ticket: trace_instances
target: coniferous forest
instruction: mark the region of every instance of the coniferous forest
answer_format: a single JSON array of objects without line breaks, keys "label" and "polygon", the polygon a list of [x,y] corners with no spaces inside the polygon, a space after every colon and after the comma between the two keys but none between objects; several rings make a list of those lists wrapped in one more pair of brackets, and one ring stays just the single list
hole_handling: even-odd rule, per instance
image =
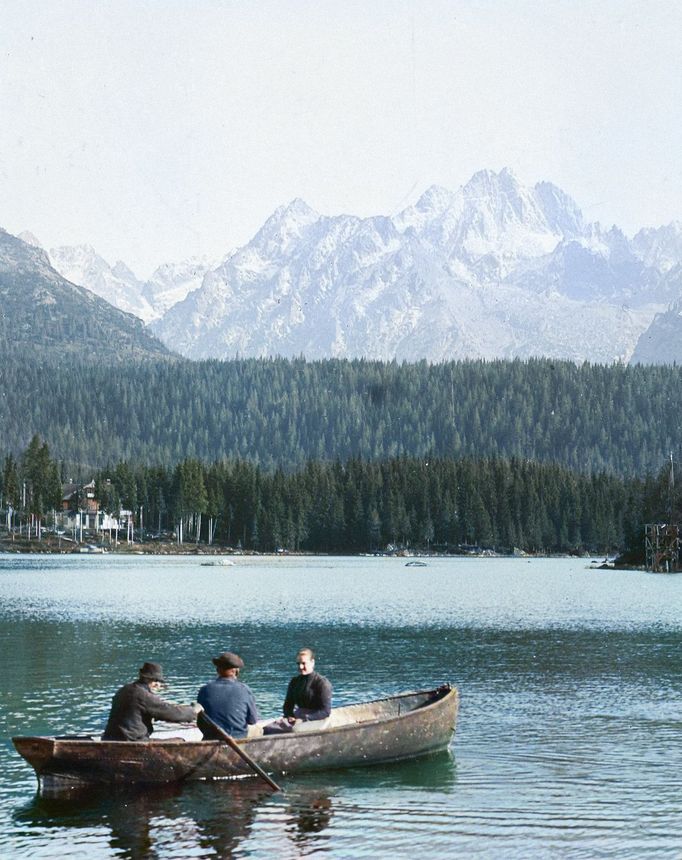
[{"label": "coniferous forest", "polygon": [[75,469],[79,464],[90,470],[120,461],[171,466],[189,457],[208,462],[225,458],[247,460],[268,469],[297,469],[311,459],[322,462],[358,458],[374,462],[395,458],[514,458],[556,464],[587,474],[603,471],[633,478],[656,473],[672,452],[679,454],[682,376],[677,366],[603,366],[544,360],[405,364],[338,360],[313,362],[279,359],[194,362],[174,359],[117,365],[86,356],[80,361],[62,357],[37,358],[11,352],[0,360],[0,450],[18,456],[36,432],[49,442],[52,454]]},{"label": "coniferous forest", "polygon": [[665,469],[656,480],[622,479],[606,475],[582,476],[560,467],[517,460],[455,460],[401,458],[375,463],[357,460],[331,464],[311,462],[295,472],[265,471],[246,461],[226,461],[208,466],[193,460],[183,461],[172,470],[129,467],[124,463],[98,474],[98,489],[104,499],[110,486],[110,508],[145,506],[148,521],[177,531],[181,523],[187,538],[263,551],[372,552],[392,546],[451,552],[473,547],[508,552],[516,548],[531,552],[605,552],[625,550],[637,554],[642,542],[642,523],[666,516],[668,480]]},{"label": "coniferous forest", "polygon": [[578,366],[549,360],[402,364],[359,361],[252,360],[198,363],[176,360],[111,367],[86,360],[78,362],[11,357],[3,361],[0,424],[6,452],[0,489],[6,503],[18,504],[18,488],[24,481],[29,487],[28,507],[38,516],[56,503],[60,478],[96,479],[98,497],[106,511],[131,510],[156,532],[182,534],[185,539],[265,551],[364,552],[403,546],[449,551],[470,547],[541,552],[603,552],[641,548],[643,523],[666,517],[679,500],[670,497],[666,465],[679,450],[680,373],[677,367]]},{"label": "coniferous forest", "polygon": [[[144,520],[147,534],[180,537],[184,540],[264,551],[365,552],[405,547],[446,552],[486,549],[508,552],[517,549],[532,552],[605,552],[627,549],[637,554],[644,522],[664,516],[669,502],[667,471],[646,480],[621,478],[604,473],[588,476],[554,465],[535,463],[514,458],[471,460],[398,458],[374,463],[355,459],[342,463],[310,462],[293,472],[267,471],[252,462],[225,460],[208,465],[190,458],[171,468],[120,463],[96,472],[94,493],[104,511],[116,514],[122,509],[132,511],[138,525]],[[0,493],[5,505],[40,518],[59,505],[61,494],[57,462],[51,459],[48,446],[36,436],[18,460],[8,454],[0,479]],[[679,495],[672,501],[679,507]]]}]

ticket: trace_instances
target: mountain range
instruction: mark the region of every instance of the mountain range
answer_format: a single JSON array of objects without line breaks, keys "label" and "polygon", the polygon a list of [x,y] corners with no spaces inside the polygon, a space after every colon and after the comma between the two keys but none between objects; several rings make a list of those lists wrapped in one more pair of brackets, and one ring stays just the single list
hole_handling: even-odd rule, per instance
[{"label": "mountain range", "polygon": [[[576,202],[549,181],[525,187],[508,168],[498,172],[482,170],[455,192],[433,185],[411,206],[392,216],[321,215],[299,198],[275,210],[253,238],[218,261],[196,260],[161,266],[143,282],[120,260],[112,267],[89,246],[56,248],[47,252],[52,267],[68,281],[81,285],[117,307],[142,319],[169,349],[194,359],[262,356],[353,357],[407,361],[542,356],[576,361],[666,363],[682,359],[682,223],[643,229],[630,239],[619,229],[586,222]],[[20,234],[27,242],[38,244],[30,234]]]},{"label": "mountain range", "polygon": [[86,288],[68,281],[53,268],[46,253],[33,242],[27,242],[0,229],[0,352],[8,349],[38,358],[49,355],[53,357],[91,359],[106,366],[130,359],[170,357],[169,350],[154,336],[138,317],[120,310]]}]

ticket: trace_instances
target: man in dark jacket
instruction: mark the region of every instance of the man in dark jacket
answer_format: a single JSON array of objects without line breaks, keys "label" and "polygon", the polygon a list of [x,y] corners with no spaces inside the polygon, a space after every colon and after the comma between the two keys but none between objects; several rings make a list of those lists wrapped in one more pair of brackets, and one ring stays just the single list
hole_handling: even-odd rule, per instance
[{"label": "man in dark jacket", "polygon": [[161,664],[146,661],[139,671],[139,677],[137,681],[125,685],[117,691],[112,700],[112,707],[102,740],[131,741],[141,741],[148,740],[153,731],[153,720],[157,719],[172,722],[195,722],[196,716],[202,709],[199,705],[186,706],[169,703],[156,695],[165,683]]},{"label": "man in dark jacket", "polygon": [[[203,706],[205,715],[231,736],[241,738],[247,735],[248,725],[253,725],[261,719],[252,693],[248,686],[238,680],[240,671],[244,666],[244,662],[238,655],[231,652],[225,652],[212,659],[219,677],[200,688],[197,698],[198,703]],[[199,724],[205,738],[215,738],[219,736],[212,732],[210,724],[203,724],[200,719]]]},{"label": "man in dark jacket", "polygon": [[315,654],[309,647],[300,650],[297,656],[297,662],[299,674],[291,679],[288,686],[283,707],[284,717],[264,728],[264,734],[273,734],[292,731],[301,723],[323,720],[330,716],[332,707],[332,686],[328,679],[315,671]]}]

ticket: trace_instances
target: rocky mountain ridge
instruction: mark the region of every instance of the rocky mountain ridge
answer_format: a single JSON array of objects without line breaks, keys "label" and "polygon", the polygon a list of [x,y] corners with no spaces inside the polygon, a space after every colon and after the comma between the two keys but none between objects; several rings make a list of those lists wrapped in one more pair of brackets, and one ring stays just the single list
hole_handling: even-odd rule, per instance
[{"label": "rocky mountain ridge", "polygon": [[89,245],[52,247],[47,253],[54,268],[68,280],[84,286],[121,310],[136,315],[147,324],[162,317],[168,309],[184,299],[189,292],[200,287],[204,276],[216,263],[205,258],[194,258],[178,263],[167,263],[160,265],[146,281],[140,280],[124,262],[118,261],[112,267]]},{"label": "rocky mountain ridge", "polygon": [[[311,358],[342,357],[439,361],[454,358],[524,358],[537,355],[593,362],[657,361],[658,339],[646,332],[682,295],[682,223],[641,230],[630,240],[618,228],[586,223],[576,202],[549,181],[525,187],[508,168],[498,172],[482,170],[455,192],[433,185],[411,206],[391,217],[324,216],[299,199],[277,209],[250,241],[215,266],[203,260],[159,267],[149,281],[141,282],[122,262],[111,268],[91,250],[53,249],[49,258],[61,273],[145,320],[168,347],[194,359],[279,355]],[[682,357],[682,338],[679,347],[667,344],[660,355]],[[649,348],[637,346],[643,337]]]},{"label": "rocky mountain ridge", "polygon": [[69,282],[53,268],[46,252],[36,245],[38,240],[27,242],[0,229],[0,350],[25,351],[33,357],[52,354],[114,364],[131,359],[170,357],[169,351],[136,316],[123,312],[82,286]]}]

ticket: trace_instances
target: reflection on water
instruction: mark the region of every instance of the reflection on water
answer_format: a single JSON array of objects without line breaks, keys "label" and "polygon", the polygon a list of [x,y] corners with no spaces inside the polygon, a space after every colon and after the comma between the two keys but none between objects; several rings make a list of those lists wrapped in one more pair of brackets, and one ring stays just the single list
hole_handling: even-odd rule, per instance
[{"label": "reflection on water", "polygon": [[319,848],[324,841],[323,832],[332,824],[336,804],[347,826],[348,815],[364,815],[363,808],[350,806],[343,795],[350,784],[358,796],[404,790],[450,792],[455,785],[455,767],[452,753],[445,751],[414,761],[328,773],[323,776],[303,774],[285,784],[283,793],[277,795],[255,778],[132,788],[110,787],[62,789],[39,792],[28,802],[17,807],[13,814],[17,843],[21,844],[30,833],[41,833],[45,846],[60,830],[71,837],[79,831],[87,835],[97,834],[96,842],[102,847],[108,846],[116,856],[135,860],[146,857],[233,856],[250,836],[257,816],[261,819],[272,843],[280,854],[293,852],[293,856]]},{"label": "reflection on water", "polygon": [[39,795],[15,813],[16,825],[46,831],[64,830],[70,833],[74,828],[104,833],[115,856],[133,859],[154,856],[180,857],[197,856],[230,857],[248,836],[259,806],[265,802],[272,792],[254,780],[240,780],[196,784],[146,787],[135,790],[108,789],[72,791],[49,797]]},{"label": "reflection on water", "polygon": [[332,799],[318,789],[306,794],[300,795],[296,802],[289,805],[286,812],[291,824],[287,825],[287,832],[293,843],[303,851],[306,847],[320,846],[319,836],[330,824],[333,814]]},{"label": "reflection on water", "polygon": [[[410,858],[419,849],[435,857],[519,858],[678,857],[682,830],[682,675],[680,671],[682,578],[587,570],[582,560],[430,560],[428,568],[406,568],[400,559],[247,559],[230,568],[202,568],[198,559],[12,559],[0,558],[0,856],[16,858],[182,858],[247,857],[285,859],[324,853],[333,858]],[[167,698],[187,702],[213,674],[212,655],[234,649],[246,660],[243,679],[253,690],[264,718],[278,714],[297,648],[304,643],[317,648],[319,669],[333,681],[336,705],[452,682],[460,687],[461,707],[455,744],[449,752],[395,765],[286,777],[283,794],[272,794],[255,780],[203,783],[143,792],[87,792],[85,797],[36,797],[33,772],[11,747],[10,736],[102,729],[114,690],[135,676],[143,660],[159,660],[172,681]]]}]

